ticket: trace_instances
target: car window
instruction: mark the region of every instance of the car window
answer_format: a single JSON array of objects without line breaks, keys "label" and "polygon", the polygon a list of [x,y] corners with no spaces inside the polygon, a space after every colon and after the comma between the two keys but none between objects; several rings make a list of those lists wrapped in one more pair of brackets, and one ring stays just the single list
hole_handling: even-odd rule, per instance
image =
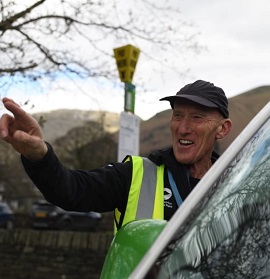
[{"label": "car window", "polygon": [[[237,149],[230,148],[238,152],[227,152],[229,159],[225,157],[213,167],[212,174],[217,168],[222,168],[222,172],[215,179],[213,184],[207,185],[209,174],[201,181],[182,206],[190,212],[181,213],[181,206],[168,225],[171,230],[165,228],[160,237],[146,255],[130,278],[137,278],[138,273],[143,278],[228,278],[270,278],[270,240],[269,236],[270,230],[270,133],[269,104],[263,117],[258,116],[255,121],[247,141]],[[162,237],[166,238],[168,233],[169,242],[162,243]],[[142,269],[149,271],[147,276],[143,277]],[[178,222],[176,218],[184,220],[174,226],[173,221]],[[150,263],[155,258],[155,263],[150,267],[146,264]],[[159,248],[166,243],[166,249]],[[200,191],[204,195],[197,195]],[[220,165],[226,161],[225,166]],[[239,142],[235,141],[234,146]],[[203,192],[205,187],[207,191]]]},{"label": "car window", "polygon": [[4,204],[3,202],[0,206],[0,212],[5,213],[3,212],[7,213],[10,213],[11,211],[9,207],[7,206],[9,205]]}]

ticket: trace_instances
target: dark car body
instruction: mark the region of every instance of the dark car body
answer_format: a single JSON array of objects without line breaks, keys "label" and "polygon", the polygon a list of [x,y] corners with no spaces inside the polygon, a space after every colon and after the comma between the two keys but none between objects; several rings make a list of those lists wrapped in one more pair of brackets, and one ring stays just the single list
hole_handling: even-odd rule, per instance
[{"label": "dark car body", "polygon": [[270,147],[270,101],[249,124],[202,179],[177,211],[129,277],[131,279],[151,278],[212,279],[225,279],[240,278],[259,279],[270,278]]},{"label": "dark car body", "polygon": [[11,229],[13,228],[14,218],[13,212],[10,208],[7,203],[1,202],[0,203],[0,228]]},{"label": "dark car body", "polygon": [[66,211],[57,206],[51,204],[44,200],[40,200],[42,201],[37,201],[33,203],[31,212],[31,216],[32,228],[37,229],[67,230],[71,230],[92,231],[96,230],[96,229],[99,224],[101,220],[101,214],[94,212],[82,212]]}]

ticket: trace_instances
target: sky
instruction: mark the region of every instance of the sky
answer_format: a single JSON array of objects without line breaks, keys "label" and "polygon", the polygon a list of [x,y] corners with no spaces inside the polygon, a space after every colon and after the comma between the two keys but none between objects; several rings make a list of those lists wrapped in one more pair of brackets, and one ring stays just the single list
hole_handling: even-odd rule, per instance
[{"label": "sky", "polygon": [[[151,86],[151,92],[140,92],[136,91],[135,114],[145,120],[149,119],[157,113],[169,108],[168,102],[158,102],[161,97],[175,94],[181,87],[198,79],[209,81],[222,88],[229,98],[260,86],[270,85],[270,22],[269,18],[270,10],[270,0],[263,0],[172,0],[180,9],[184,19],[194,24],[194,28],[200,33],[199,42],[206,48],[200,54],[187,56],[183,64],[179,65],[179,69],[188,69],[188,73],[180,79],[170,71],[164,73],[163,78],[155,74],[150,64],[146,66],[139,58],[133,82],[136,86],[136,74],[145,71],[152,71]],[[49,91],[31,96],[31,101],[35,106],[30,112],[39,112],[60,109],[105,110],[120,113],[124,110],[124,85],[119,82],[120,86],[113,86],[107,83],[99,84],[87,81],[76,83],[69,81],[62,85],[70,90],[58,90],[51,84]],[[14,88],[8,96],[18,101],[22,98],[19,88]],[[33,89],[28,84],[30,93]]]}]

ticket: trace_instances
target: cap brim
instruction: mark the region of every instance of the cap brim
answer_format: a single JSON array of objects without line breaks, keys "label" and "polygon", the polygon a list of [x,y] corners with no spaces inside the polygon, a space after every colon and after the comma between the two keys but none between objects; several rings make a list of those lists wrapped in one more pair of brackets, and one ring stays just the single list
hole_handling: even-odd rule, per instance
[{"label": "cap brim", "polygon": [[187,95],[183,94],[184,95],[180,95],[168,96],[160,99],[160,101],[161,101],[165,100],[170,102],[172,107],[173,107],[174,102],[178,100],[184,99],[189,100],[198,104],[209,107],[218,108],[218,106],[214,103],[203,98],[196,96],[191,95]]}]

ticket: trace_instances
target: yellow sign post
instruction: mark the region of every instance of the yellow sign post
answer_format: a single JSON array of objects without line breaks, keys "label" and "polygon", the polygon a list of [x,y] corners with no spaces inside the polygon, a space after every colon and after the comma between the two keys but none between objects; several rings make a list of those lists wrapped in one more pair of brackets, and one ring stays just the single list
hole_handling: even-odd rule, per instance
[{"label": "yellow sign post", "polygon": [[120,80],[125,83],[125,96],[124,109],[125,111],[121,113],[120,118],[120,129],[119,133],[118,154],[118,162],[122,161],[124,157],[128,154],[137,155],[139,154],[139,129],[140,121],[139,117],[134,114],[135,104],[135,87],[132,83],[133,78],[138,59],[139,58],[140,50],[132,45],[128,45],[121,47],[114,49],[114,57],[115,57],[119,74]]},{"label": "yellow sign post", "polygon": [[114,50],[114,56],[116,60],[120,79],[123,82],[127,82],[132,83],[132,81],[137,63],[139,57],[140,51],[139,49],[131,45],[127,45],[122,47],[116,48]]}]

